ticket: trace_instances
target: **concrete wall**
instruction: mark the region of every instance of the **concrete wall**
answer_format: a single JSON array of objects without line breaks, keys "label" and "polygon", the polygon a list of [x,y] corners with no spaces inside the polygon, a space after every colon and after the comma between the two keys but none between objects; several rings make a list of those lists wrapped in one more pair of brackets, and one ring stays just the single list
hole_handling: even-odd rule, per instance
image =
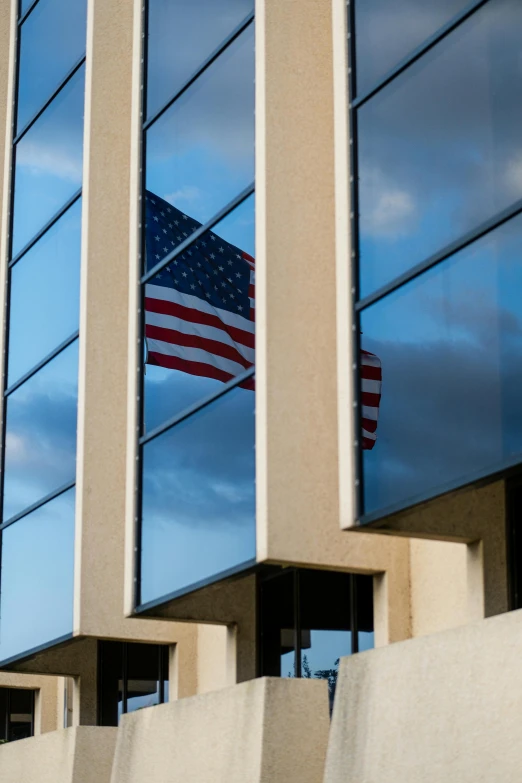
[{"label": "concrete wall", "polygon": [[40,736],[7,744],[0,747],[0,780],[4,783],[109,783],[116,739],[117,729],[109,728],[80,727],[57,731]]},{"label": "concrete wall", "polygon": [[329,726],[327,687],[324,681],[293,680],[265,678],[189,699],[124,716],[119,729],[111,783],[172,783],[179,780],[185,783],[300,783],[322,783]]},{"label": "concrete wall", "polygon": [[445,632],[412,640],[342,660],[340,670],[328,754],[325,783],[445,783],[449,780],[465,783],[488,781],[519,782],[522,765],[522,670],[520,666],[520,650],[522,646],[522,610]]}]

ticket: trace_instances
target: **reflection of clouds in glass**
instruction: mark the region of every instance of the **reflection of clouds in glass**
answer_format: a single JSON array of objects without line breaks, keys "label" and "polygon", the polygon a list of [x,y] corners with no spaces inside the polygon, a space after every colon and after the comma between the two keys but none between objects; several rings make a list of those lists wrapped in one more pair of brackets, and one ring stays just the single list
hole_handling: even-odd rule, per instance
[{"label": "reflection of clouds in glass", "polygon": [[367,171],[361,186],[361,200],[369,205],[361,220],[361,225],[365,233],[393,238],[408,232],[415,217],[416,209],[415,202],[410,193],[394,186],[392,182],[387,182],[380,170]]},{"label": "reflection of clouds in glass", "polygon": [[371,88],[375,82],[383,76],[468,4],[467,0],[396,0],[392,3],[388,0],[357,0],[355,4],[357,47],[357,71],[358,89],[360,94]]},{"label": "reflection of clouds in glass", "polygon": [[518,397],[522,382],[522,314],[519,293],[522,288],[522,218],[516,218],[453,258],[365,311],[362,318],[363,347],[376,353],[382,361],[383,379],[378,442],[373,452],[364,454],[366,511],[370,512],[436,490],[445,484],[460,481],[515,455],[522,450],[522,413]]},{"label": "reflection of clouds in glass", "polygon": [[74,536],[74,490],[70,490],[4,530],[2,534],[2,589],[0,599],[0,661],[19,654],[72,632],[73,616]]},{"label": "reflection of clouds in glass", "polygon": [[73,333],[78,327],[80,258],[81,200],[79,200],[65,214],[12,268],[10,294],[8,385],[12,384],[33,367]]},{"label": "reflection of clouds in glass", "polygon": [[4,521],[75,477],[76,437],[77,378],[78,348],[76,342],[9,396],[7,407],[4,491]]},{"label": "reflection of clouds in glass", "polygon": [[253,0],[222,0],[218,3],[213,0],[149,0],[149,30],[147,99],[149,116],[166,102],[201,65],[205,60],[242,21],[253,9]]},{"label": "reflection of clouds in glass", "polygon": [[81,184],[83,157],[84,70],[83,66],[45,112],[16,146],[15,193],[13,228],[13,256],[17,253],[76,191]]},{"label": "reflection of clouds in glass", "polygon": [[46,0],[37,5],[22,27],[21,34],[20,69],[18,95],[18,130],[22,128],[42,106],[69,71],[84,53],[86,44],[86,0]]},{"label": "reflection of clouds in glass", "polygon": [[219,58],[147,133],[147,188],[161,197],[178,193],[190,198],[191,216],[204,223],[254,179],[254,33],[252,24]]},{"label": "reflection of clouds in glass", "polygon": [[236,389],[144,447],[142,544],[143,601],[147,601],[214,575],[255,557],[255,500],[254,393],[248,390]]},{"label": "reflection of clouds in glass", "polygon": [[[522,141],[518,130],[522,123],[522,104],[512,98],[520,91],[519,30],[522,26],[522,5],[502,0],[493,0],[359,110],[359,155],[361,234],[361,285],[363,296],[443,247],[522,196],[522,178],[517,174],[522,148]],[[397,233],[382,230],[382,202],[401,227]],[[407,219],[408,204],[415,204],[415,213]]]}]

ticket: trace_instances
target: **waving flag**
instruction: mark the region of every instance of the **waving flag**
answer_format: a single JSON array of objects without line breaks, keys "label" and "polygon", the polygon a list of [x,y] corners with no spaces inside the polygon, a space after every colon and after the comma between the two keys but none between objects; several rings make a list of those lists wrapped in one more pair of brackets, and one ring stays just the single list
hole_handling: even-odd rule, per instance
[{"label": "waving flag", "polygon": [[382,380],[382,371],[380,359],[374,354],[361,349],[360,373],[361,385],[362,419],[362,448],[365,450],[370,450],[375,446],[379,408],[381,396]]},{"label": "waving flag", "polygon": [[[207,231],[145,285],[145,333],[147,344],[147,363],[225,382],[230,380],[254,365],[255,357],[255,262],[253,257],[223,239],[213,231]],[[201,224],[151,192],[146,192],[146,246],[147,268],[150,269],[197,230]],[[253,378],[249,384],[253,389]]]}]

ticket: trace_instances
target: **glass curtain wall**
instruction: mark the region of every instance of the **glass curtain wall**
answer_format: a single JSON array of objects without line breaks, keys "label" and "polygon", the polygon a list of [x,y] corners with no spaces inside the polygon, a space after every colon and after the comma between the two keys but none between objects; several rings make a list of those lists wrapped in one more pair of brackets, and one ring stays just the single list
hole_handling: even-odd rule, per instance
[{"label": "glass curtain wall", "polygon": [[145,50],[142,161],[143,166],[141,288],[142,339],[139,504],[140,512],[138,606],[187,590],[243,568],[255,559],[255,465],[254,442],[255,389],[254,104],[254,0],[148,0],[145,6]]},{"label": "glass curtain wall", "polygon": [[18,21],[17,66],[14,115],[7,304],[7,324],[3,410],[4,426],[2,447],[0,652],[2,662],[72,633],[73,601],[74,495],[76,464],[76,442],[81,209],[86,23],[86,0],[38,0],[32,3],[22,2]]},{"label": "glass curtain wall", "polygon": [[352,226],[356,259],[354,284],[359,379],[359,520],[367,521],[502,470],[522,461],[522,409],[519,399],[522,386],[522,134],[522,72],[520,66],[522,6],[517,0],[489,0],[470,4],[453,0],[436,3],[401,0],[390,7],[381,0],[355,0],[351,7],[351,109],[354,212]]}]

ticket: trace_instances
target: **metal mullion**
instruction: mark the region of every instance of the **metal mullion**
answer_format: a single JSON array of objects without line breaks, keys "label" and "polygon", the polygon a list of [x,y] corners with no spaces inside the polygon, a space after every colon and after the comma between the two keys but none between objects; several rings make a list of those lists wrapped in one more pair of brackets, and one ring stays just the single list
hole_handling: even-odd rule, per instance
[{"label": "metal mullion", "polygon": [[451,257],[518,215],[522,212],[522,198],[511,206],[502,211],[489,220],[485,221],[476,228],[470,231],[462,237],[413,267],[409,270],[356,303],[356,310],[360,312],[421,275],[425,272]]},{"label": "metal mullion", "polygon": [[153,278],[202,236],[213,228],[218,223],[226,217],[236,208],[255,192],[255,185],[252,183],[210,219],[206,224],[202,225],[148,272],[142,276],[140,281],[142,285],[146,283]]},{"label": "metal mullion", "polygon": [[4,391],[4,397],[7,398],[15,391],[44,367],[49,363],[74,342],[79,337],[79,330],[77,330],[54,349],[36,365],[32,368],[14,383]]},{"label": "metal mullion", "polygon": [[143,446],[173,427],[198,412],[243,383],[246,380],[255,375],[255,367],[253,367],[224,384],[219,389],[173,416],[150,432],[142,436],[139,441],[139,445]]},{"label": "metal mullion", "polygon": [[74,204],[82,195],[82,188],[80,188],[50,219],[34,236],[9,262],[9,268],[15,265],[43,236]]},{"label": "metal mullion", "polygon": [[122,648],[122,715],[127,713],[128,707],[128,643],[123,641]]},{"label": "metal mullion", "polygon": [[[34,1],[30,7],[25,11],[23,15],[19,15],[19,17],[17,23],[19,27],[24,23],[27,18],[38,4],[41,0],[34,0]],[[20,0],[20,4],[21,4],[21,0]]]},{"label": "metal mullion", "polygon": [[[359,315],[355,306],[359,296],[359,208],[358,139],[357,112],[349,108],[350,186],[350,219],[351,241],[350,245],[352,300],[352,345],[353,411],[354,442],[352,446],[354,461],[354,476],[355,518],[359,518],[363,508],[363,462],[362,449],[360,445],[362,433],[362,420],[361,393],[359,375],[360,353],[361,347]],[[348,75],[350,96],[356,94],[357,79],[356,56],[355,0],[347,5],[348,19]]]},{"label": "metal mullion", "polygon": [[74,487],[77,481],[74,479],[55,490],[42,498],[7,520],[0,525],[0,531],[2,531],[40,508],[58,497]]},{"label": "metal mullion", "polygon": [[155,114],[144,123],[143,128],[144,132],[149,129],[192,85],[219,57],[248,27],[254,20],[254,12],[251,12],[223,41],[173,96],[169,98],[162,108],[155,112]]},{"label": "metal mullion", "polygon": [[293,585],[294,589],[294,642],[295,662],[294,666],[296,678],[302,678],[302,667],[301,654],[302,650],[301,627],[300,596],[300,579],[299,570],[295,567],[294,572]]},{"label": "metal mullion", "polygon": [[42,106],[15,137],[13,141],[15,147],[37,121],[58,95],[84,64],[86,60],[86,55],[83,55],[71,69],[51,95]]},{"label": "metal mullion", "polygon": [[369,90],[360,97],[354,99],[351,104],[352,109],[359,108],[374,96],[433,48],[489,1],[490,0],[474,0],[465,9],[450,20],[447,24],[443,26],[392,69]]}]

